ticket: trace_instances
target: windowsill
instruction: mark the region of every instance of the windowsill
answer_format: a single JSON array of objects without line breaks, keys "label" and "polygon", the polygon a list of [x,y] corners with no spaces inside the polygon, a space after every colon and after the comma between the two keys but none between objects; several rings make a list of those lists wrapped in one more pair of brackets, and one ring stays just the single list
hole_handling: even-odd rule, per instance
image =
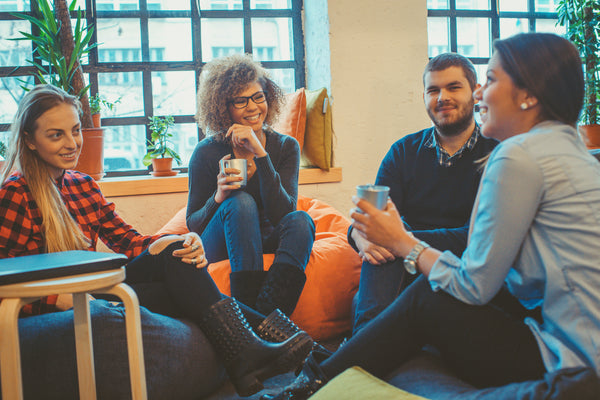
[{"label": "windowsill", "polygon": [[[105,197],[127,196],[188,192],[188,176],[186,172],[172,177],[155,177],[148,175],[128,177],[108,178],[101,179],[98,183]],[[299,185],[308,184],[333,183],[342,181],[342,171],[341,167],[334,167],[328,171],[324,171],[317,168],[301,168],[299,174]]]}]

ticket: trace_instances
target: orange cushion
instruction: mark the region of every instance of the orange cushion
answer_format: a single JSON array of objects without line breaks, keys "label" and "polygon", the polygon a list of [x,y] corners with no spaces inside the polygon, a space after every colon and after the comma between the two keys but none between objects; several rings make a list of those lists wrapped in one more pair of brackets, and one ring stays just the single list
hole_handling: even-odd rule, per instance
[{"label": "orange cushion", "polygon": [[286,95],[286,105],[280,116],[278,121],[274,125],[274,131],[294,137],[298,142],[300,147],[300,151],[302,151],[304,141],[306,118],[306,97],[304,88],[300,88],[295,92]]},{"label": "orange cushion", "polygon": [[[297,306],[291,317],[296,323],[316,340],[325,340],[339,335],[351,329],[351,307],[352,299],[358,288],[361,264],[361,259],[348,243],[346,237],[349,222],[347,218],[331,206],[317,199],[299,196],[296,209],[305,211],[314,219],[316,230],[316,237],[308,264],[306,268],[307,281]],[[209,271],[220,290],[227,295],[231,294],[229,275],[231,271],[228,259],[208,265]],[[263,259],[265,270],[269,270],[274,258],[274,254],[264,254]],[[159,232],[163,233],[172,232],[172,227],[179,226],[180,222],[171,220]],[[181,211],[172,219],[182,219],[185,227],[185,210]]]},{"label": "orange cushion", "polygon": [[189,232],[186,222],[186,215],[187,207],[184,207],[178,211],[164,226],[160,228],[157,234],[181,234]]}]

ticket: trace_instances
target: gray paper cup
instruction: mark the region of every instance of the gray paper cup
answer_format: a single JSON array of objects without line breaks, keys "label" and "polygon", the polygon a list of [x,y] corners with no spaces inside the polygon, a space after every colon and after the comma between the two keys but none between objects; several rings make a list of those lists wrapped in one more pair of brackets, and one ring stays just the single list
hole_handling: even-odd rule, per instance
[{"label": "gray paper cup", "polygon": [[245,187],[247,183],[247,159],[231,159],[227,160],[220,160],[220,168],[223,173],[226,168],[232,168],[240,170],[240,174],[236,174],[232,173],[226,175],[230,176],[241,176],[244,180],[237,182],[232,182],[231,185],[236,185],[241,187]]},{"label": "gray paper cup", "polygon": [[387,199],[389,194],[389,186],[366,184],[368,185],[360,185],[356,187],[357,192],[357,196],[362,199],[366,200],[377,208],[381,210],[385,209],[387,203]]}]

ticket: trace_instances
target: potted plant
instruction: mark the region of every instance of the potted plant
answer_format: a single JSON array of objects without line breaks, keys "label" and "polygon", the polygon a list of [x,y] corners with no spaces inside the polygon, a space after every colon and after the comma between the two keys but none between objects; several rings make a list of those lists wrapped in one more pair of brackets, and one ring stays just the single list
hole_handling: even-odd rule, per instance
[{"label": "potted plant", "polygon": [[85,83],[81,62],[82,58],[98,45],[93,40],[93,26],[86,26],[82,11],[78,8],[74,28],[71,22],[71,14],[75,9],[77,0],[72,0],[68,7],[66,0],[53,0],[52,7],[49,0],[35,0],[32,4],[35,10],[33,15],[18,13],[13,15],[18,18],[29,21],[35,28],[33,33],[21,32],[22,37],[14,40],[30,40],[34,48],[34,59],[29,61],[36,69],[35,75],[38,82],[51,84],[61,88],[67,92],[80,98],[82,106],[81,122],[83,130],[84,142],[77,166],[78,170],[87,173],[95,179],[99,179],[104,175],[103,168],[103,130],[94,129],[91,116],[90,104],[87,93],[90,86]]},{"label": "potted plant", "polygon": [[558,23],[567,28],[567,37],[575,44],[579,51],[584,65],[585,91],[584,105],[580,120],[579,130],[588,146],[594,148],[600,147],[600,8],[597,0],[561,0],[558,6]]},{"label": "potted plant", "polygon": [[116,104],[120,102],[120,98],[112,102],[108,100],[103,96],[98,93],[90,97],[90,108],[93,126],[96,128],[101,128],[101,113],[102,109],[112,111],[116,108]]},{"label": "potted plant", "polygon": [[176,152],[170,139],[174,136],[169,132],[169,128],[174,125],[174,118],[170,115],[166,116],[150,116],[148,126],[151,132],[151,140],[148,140],[147,148],[147,152],[142,161],[145,166],[152,164],[153,168],[152,176],[171,176],[176,175],[178,171],[172,170],[172,164],[173,158],[179,166],[182,160],[177,152]]}]

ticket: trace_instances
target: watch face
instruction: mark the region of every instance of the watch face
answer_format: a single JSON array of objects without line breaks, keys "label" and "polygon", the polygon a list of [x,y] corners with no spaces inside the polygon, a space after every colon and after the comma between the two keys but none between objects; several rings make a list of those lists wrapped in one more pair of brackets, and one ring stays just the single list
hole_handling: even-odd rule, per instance
[{"label": "watch face", "polygon": [[412,260],[404,260],[404,266],[407,272],[408,272],[413,275],[416,274],[417,270],[416,269],[416,263]]}]

